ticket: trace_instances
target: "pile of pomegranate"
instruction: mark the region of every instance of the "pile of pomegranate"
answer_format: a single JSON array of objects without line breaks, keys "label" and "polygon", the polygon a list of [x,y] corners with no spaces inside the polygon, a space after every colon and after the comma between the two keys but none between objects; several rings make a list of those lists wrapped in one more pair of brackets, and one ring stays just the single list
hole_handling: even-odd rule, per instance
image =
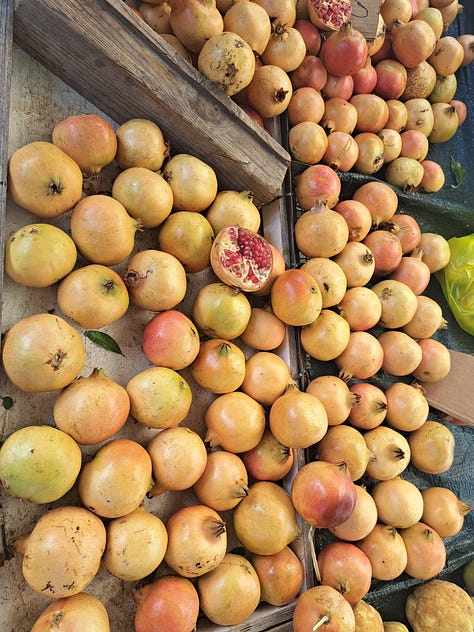
[{"label": "pile of pomegranate", "polygon": [[[448,471],[455,459],[454,437],[447,424],[431,419],[422,383],[442,380],[450,371],[450,352],[436,334],[447,325],[439,305],[424,293],[432,275],[449,263],[449,244],[441,234],[422,231],[414,216],[399,211],[397,189],[436,191],[442,174],[425,160],[429,142],[443,142],[437,104],[460,124],[458,103],[429,99],[435,89],[407,97],[409,71],[430,66],[458,3],[383,2],[380,33],[371,45],[350,26],[350,2],[311,2],[303,8],[284,0],[278,10],[252,0],[224,8],[193,0],[193,12],[178,0],[140,5],[139,14],[204,72],[220,59],[229,65],[216,82],[248,112],[251,106],[263,120],[288,111],[292,159],[305,164],[293,181],[298,212],[293,235],[301,264],[290,268],[286,255],[265,237],[260,210],[253,203],[252,192],[222,190],[216,173],[202,158],[175,152],[155,121],[134,118],[116,127],[97,114],[78,114],[57,122],[48,140],[29,143],[13,152],[9,159],[8,190],[11,201],[33,216],[33,222],[19,227],[5,241],[5,271],[11,281],[31,292],[54,287],[54,307],[19,319],[4,333],[2,367],[15,396],[52,397],[50,425],[27,423],[6,438],[0,449],[0,478],[5,494],[45,508],[32,530],[9,543],[22,559],[22,574],[29,589],[50,599],[31,631],[43,632],[60,619],[75,629],[91,620],[96,632],[110,631],[107,609],[94,594],[94,581],[100,569],[133,586],[129,618],[136,632],[160,629],[189,632],[203,619],[221,626],[246,626],[263,601],[277,608],[294,604],[294,632],[384,630],[381,614],[365,600],[373,581],[392,582],[404,575],[422,582],[438,575],[446,567],[445,539],[458,534],[471,507],[444,486],[417,487],[403,476],[409,466],[432,476]],[[142,328],[135,335],[144,367],[124,381],[98,367],[84,376],[90,343],[120,357],[122,342],[107,335],[107,328],[132,314]],[[303,354],[321,366],[321,374],[307,381],[295,374],[286,354],[289,337],[296,332]],[[372,176],[376,146],[377,168],[385,164],[387,182],[371,179],[344,197],[339,172],[354,170]],[[418,48],[405,42],[404,28],[425,49],[415,64],[401,56]],[[173,510],[165,519],[153,507],[155,498],[174,496]],[[316,582],[308,587],[304,552],[308,545]],[[203,419],[193,420],[193,403],[198,396],[206,401]],[[236,32],[239,24],[254,32],[255,44]],[[325,77],[319,88],[308,81],[317,68]],[[341,54],[339,46],[360,46],[359,54]],[[330,88],[350,83],[350,92],[329,94]],[[440,17],[444,20],[438,35],[426,35]],[[153,236],[153,246],[142,247],[142,235]],[[380,375],[390,378],[390,387],[376,385]],[[62,503],[75,491],[78,504]],[[405,5],[404,21],[392,13]],[[406,127],[412,115],[418,129]],[[423,116],[430,109],[432,127]]]},{"label": "pile of pomegranate", "polygon": [[447,31],[463,8],[457,0],[385,0],[381,3],[377,32],[369,39],[351,25],[351,3],[345,0],[253,0],[243,3],[226,0],[157,0],[132,6],[139,16],[248,113],[256,123],[264,127],[266,119],[286,113],[290,124],[288,146],[293,160],[304,165],[322,163],[341,171],[351,171],[379,177],[404,191],[437,192],[445,183],[443,167],[428,157],[430,143],[444,143],[452,138],[466,117],[466,104],[456,97],[458,70],[472,62],[474,50],[473,35],[451,36]]}]

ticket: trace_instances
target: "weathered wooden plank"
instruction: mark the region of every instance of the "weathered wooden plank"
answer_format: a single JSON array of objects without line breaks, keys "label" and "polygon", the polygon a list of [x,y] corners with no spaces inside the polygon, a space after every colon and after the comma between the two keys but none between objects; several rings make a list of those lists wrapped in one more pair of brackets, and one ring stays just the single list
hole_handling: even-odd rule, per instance
[{"label": "weathered wooden plank", "polygon": [[14,40],[56,75],[108,115],[119,123],[134,117],[150,118],[159,124],[166,136],[175,138],[172,152],[188,152],[200,157],[216,168],[222,188],[252,191],[257,205],[269,202],[278,195],[290,162],[289,155],[276,140],[258,126],[228,97],[198,71],[180,57],[174,49],[119,0],[16,0],[14,16]]}]

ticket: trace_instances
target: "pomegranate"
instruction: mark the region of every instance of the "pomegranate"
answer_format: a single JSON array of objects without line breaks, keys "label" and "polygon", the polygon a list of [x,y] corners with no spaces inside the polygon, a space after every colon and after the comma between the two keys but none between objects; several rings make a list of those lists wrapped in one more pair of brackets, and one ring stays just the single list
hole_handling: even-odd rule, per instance
[{"label": "pomegranate", "polygon": [[307,589],[298,597],[293,615],[293,626],[294,632],[312,632],[321,627],[328,632],[355,632],[355,617],[352,607],[342,594],[331,586],[319,585]]},{"label": "pomegranate", "polygon": [[459,121],[456,108],[448,103],[439,102],[437,103],[432,103],[433,123],[433,127],[428,137],[429,143],[442,143],[447,141],[454,136],[459,126]]},{"label": "pomegranate", "polygon": [[429,410],[429,406],[423,391],[422,387],[415,383],[409,384],[399,381],[394,381],[385,391],[385,396],[387,401],[386,416],[387,423],[397,430],[404,432],[410,432],[418,429],[425,423],[428,417]]},{"label": "pomegranate", "polygon": [[296,179],[295,191],[297,200],[303,210],[308,211],[314,207],[317,201],[324,203],[330,210],[338,203],[341,190],[341,182],[337,173],[331,167],[324,165],[318,164],[307,167]]},{"label": "pomegranate", "polygon": [[267,46],[271,33],[271,24],[270,17],[265,8],[256,3],[244,4],[236,3],[231,5],[223,15],[224,23],[224,30],[229,31],[238,35],[244,39],[256,55],[261,55]]},{"label": "pomegranate", "polygon": [[353,77],[350,75],[344,75],[340,77],[330,73],[327,73],[327,78],[321,91],[323,95],[326,99],[333,98],[341,98],[347,101],[352,96],[354,87]]},{"label": "pomegranate", "polygon": [[407,376],[415,370],[421,360],[422,355],[422,351],[416,340],[402,331],[396,330],[388,330],[379,335],[378,339],[383,349],[383,358],[382,369],[391,376]]},{"label": "pomegranate", "polygon": [[372,217],[367,206],[363,203],[353,199],[348,199],[340,202],[334,207],[334,210],[342,215],[346,221],[349,229],[349,234],[348,241],[362,241],[369,232],[372,226]]},{"label": "pomegranate", "polygon": [[80,632],[81,628],[85,629],[93,627],[98,632],[110,632],[109,618],[106,608],[100,599],[92,594],[81,592],[74,595],[54,600],[47,605],[34,622],[31,632],[48,632],[58,619],[63,632]]},{"label": "pomegranate", "polygon": [[[404,283],[418,296],[426,289],[431,278],[431,273],[428,266],[421,259],[422,255],[421,251],[413,252],[411,256],[403,256],[397,268],[387,277]],[[416,337],[426,337],[424,336],[413,336]]]},{"label": "pomegranate", "polygon": [[142,348],[150,362],[157,366],[162,366],[177,370],[183,369],[193,363],[200,350],[199,334],[195,325],[185,314],[173,309],[169,309],[158,313],[150,319],[144,328],[142,338]]},{"label": "pomegranate", "polygon": [[349,469],[352,480],[357,481],[364,475],[368,462],[375,458],[371,451],[369,450],[363,437],[360,431],[348,425],[341,424],[339,425],[330,427],[323,438],[317,443],[316,448],[319,459],[334,463],[346,462]]},{"label": "pomegranate", "polygon": [[241,555],[234,553],[227,553],[217,567],[198,578],[197,585],[201,610],[209,620],[218,625],[237,625],[245,621],[255,610],[260,602],[261,590],[258,576],[250,561]]},{"label": "pomegranate", "polygon": [[356,625],[356,629],[369,629],[374,632],[386,632],[385,625],[379,612],[374,606],[363,600],[360,600],[353,605],[353,609]]},{"label": "pomegranate", "polygon": [[378,282],[370,288],[375,292],[381,301],[382,309],[380,324],[387,329],[397,329],[402,327],[408,323],[414,316],[416,312],[418,304],[417,296],[414,293],[407,285],[399,281],[392,279],[388,279]]},{"label": "pomegranate", "polygon": [[368,449],[374,454],[375,458],[368,462],[366,472],[369,476],[378,480],[387,480],[398,476],[404,472],[410,462],[411,452],[410,445],[404,435],[390,427],[382,425],[380,425],[364,433],[364,436]]},{"label": "pomegranate", "polygon": [[288,136],[290,153],[293,159],[308,164],[315,164],[321,161],[328,147],[328,138],[322,126],[311,121],[304,121],[291,127]]},{"label": "pomegranate", "polygon": [[392,129],[386,127],[378,132],[379,137],[381,138],[384,144],[384,164],[389,163],[400,155],[402,144],[401,136],[399,132]]},{"label": "pomegranate", "polygon": [[206,505],[217,511],[226,511],[235,508],[238,504],[248,493],[248,474],[244,462],[241,457],[231,452],[217,449],[209,452],[204,470],[199,478],[193,485],[193,490],[201,503]]},{"label": "pomegranate", "polygon": [[377,482],[372,489],[371,493],[377,508],[378,520],[386,525],[390,525],[396,528],[406,528],[411,526],[420,520],[423,512],[423,500],[422,493],[414,483],[400,477]]},{"label": "pomegranate", "polygon": [[[445,174],[442,166],[438,163],[434,161],[426,159],[421,162],[423,169],[423,176],[418,189],[425,193],[432,193],[441,190],[445,183]],[[449,103],[454,106],[454,100]]]},{"label": "pomegranate", "polygon": [[250,486],[247,494],[240,502],[233,511],[233,524],[236,536],[242,545],[251,553],[262,555],[273,555],[295,540],[300,534],[300,528],[297,521],[295,510],[290,495],[277,483],[270,481],[257,481]]},{"label": "pomegranate", "polygon": [[379,371],[382,366],[383,360],[383,349],[377,338],[372,334],[366,331],[356,331],[350,333],[349,340],[342,353],[335,358],[335,362],[339,370],[339,377],[348,382],[351,378],[366,379],[373,376]]},{"label": "pomegranate", "polygon": [[471,505],[461,501],[451,489],[437,486],[433,486],[424,489],[421,493],[423,501],[423,511],[420,520],[432,528],[439,534],[441,538],[451,537],[460,532],[464,524],[464,518],[472,509]]},{"label": "pomegranate", "polygon": [[287,108],[287,114],[290,125],[294,125],[306,121],[311,121],[315,123],[320,123],[324,113],[324,100],[320,92],[311,86],[304,86],[294,90]]},{"label": "pomegranate", "polygon": [[451,367],[451,356],[448,348],[444,344],[437,340],[432,338],[422,338],[418,342],[422,350],[422,358],[418,366],[412,374],[416,379],[422,382],[433,382],[440,381],[449,374]]},{"label": "pomegranate", "polygon": [[201,50],[205,42],[214,36],[223,32],[223,19],[221,14],[217,8],[215,0],[180,0],[171,4],[170,23],[172,31],[180,41],[190,52],[198,54]]},{"label": "pomegranate", "polygon": [[283,113],[287,108],[293,92],[293,85],[287,72],[278,66],[270,64],[257,67],[250,82],[247,87],[247,95],[248,103],[264,118],[271,118]]},{"label": "pomegranate", "polygon": [[6,274],[15,282],[28,287],[48,287],[59,281],[72,271],[76,263],[77,257],[77,251],[75,243],[67,233],[52,224],[44,223],[27,224],[13,232],[6,241],[4,262]]},{"label": "pomegranate", "polygon": [[474,55],[474,39],[472,34],[460,34],[457,38],[459,42],[462,46],[464,55],[462,65],[467,67],[473,61]]},{"label": "pomegranate", "polygon": [[130,399],[124,387],[110,377],[100,368],[96,368],[86,377],[79,377],[57,395],[53,405],[53,416],[56,426],[61,430],[68,433],[76,442],[82,445],[93,445],[112,438],[126,423],[130,410]]},{"label": "pomegranate", "polygon": [[343,270],[336,262],[331,259],[324,257],[313,257],[308,259],[302,264],[301,269],[309,273],[316,281],[320,289],[322,300],[322,308],[327,308],[337,305],[343,297],[347,288],[347,281]]},{"label": "pomegranate", "polygon": [[427,264],[430,269],[431,273],[437,272],[448,264],[451,255],[449,245],[446,239],[441,234],[430,232],[423,232],[420,236],[419,244],[418,245],[422,253],[422,260]]},{"label": "pomegranate", "polygon": [[404,128],[406,124],[408,116],[407,109],[405,105],[401,100],[397,99],[389,99],[387,103],[389,110],[389,117],[385,127],[392,129],[400,133]]},{"label": "pomegranate", "polygon": [[320,30],[310,21],[309,16],[299,17],[298,16],[293,25],[301,34],[303,36],[308,54],[317,55],[320,49],[322,39],[321,36]]},{"label": "pomegranate", "polygon": [[418,254],[415,250],[418,246],[421,235],[421,231],[420,226],[416,219],[411,215],[403,213],[396,213],[389,219],[390,230],[396,233],[402,245],[402,250],[404,255],[409,253],[415,256]]},{"label": "pomegranate", "polygon": [[295,453],[293,449],[285,446],[277,440],[269,428],[267,428],[264,433],[259,443],[252,449],[241,454],[241,457],[249,474],[256,480],[267,480],[277,482],[284,478],[290,471],[293,465]]},{"label": "pomegranate", "polygon": [[288,545],[280,551],[272,555],[251,555],[250,561],[256,572],[259,578],[261,589],[261,601],[265,602],[271,605],[280,606],[290,603],[298,594],[303,583],[304,575],[304,568],[302,562],[293,550]]},{"label": "pomegranate", "polygon": [[284,341],[286,334],[286,329],[285,325],[280,319],[276,317],[269,305],[264,307],[252,307],[249,321],[246,328],[240,337],[241,341],[249,347],[258,351],[271,351],[277,349]]},{"label": "pomegranate", "polygon": [[368,48],[367,41],[361,32],[352,27],[351,22],[345,22],[340,29],[331,33],[323,42],[321,46],[320,55],[329,73],[337,76],[354,75],[363,68],[366,62],[368,54]]},{"label": "pomegranate", "polygon": [[337,308],[340,314],[349,324],[351,331],[366,331],[372,328],[379,322],[382,312],[382,308],[381,303],[376,293],[370,288],[366,286],[356,286],[348,289],[339,303],[338,302]]},{"label": "pomegranate", "polygon": [[296,19],[296,6],[293,1],[285,0],[258,0],[258,4],[263,7],[264,7],[270,17],[271,22],[279,22],[292,27]]},{"label": "pomegranate", "polygon": [[331,533],[341,540],[353,542],[361,540],[369,534],[375,526],[377,522],[377,510],[374,499],[364,486],[356,484],[356,502],[353,510],[348,519],[344,522],[334,527],[330,528]]},{"label": "pomegranate", "polygon": [[418,339],[431,338],[439,329],[446,329],[448,325],[446,320],[443,317],[440,305],[433,299],[424,295],[417,296],[418,306],[414,316],[403,328],[404,332],[413,338]]},{"label": "pomegranate", "polygon": [[325,104],[324,113],[321,120],[322,125],[329,134],[337,131],[352,134],[355,128],[357,121],[357,110],[353,104],[348,100],[337,97],[327,98]]},{"label": "pomegranate", "polygon": [[369,534],[360,541],[357,544],[368,557],[372,565],[372,574],[374,578],[384,581],[389,581],[398,578],[404,571],[406,567],[408,557],[404,541],[399,532],[393,526],[377,523]]},{"label": "pomegranate", "polygon": [[61,215],[72,208],[81,198],[82,194],[83,178],[79,165],[61,149],[52,143],[40,141],[27,144],[14,151],[8,159],[8,190],[14,202],[37,216],[45,218],[52,218]]},{"label": "pomegranate", "polygon": [[328,73],[324,64],[318,56],[307,54],[297,68],[289,73],[290,80],[294,90],[297,90],[305,87],[309,87],[319,92],[321,91],[327,80]]},{"label": "pomegranate", "polygon": [[327,148],[321,160],[325,164],[336,170],[344,172],[350,171],[354,166],[359,154],[359,148],[356,142],[352,136],[344,132],[335,131],[330,134],[327,139]]},{"label": "pomegranate", "polygon": [[283,394],[292,380],[290,369],[285,360],[275,353],[264,351],[258,351],[249,356],[245,362],[244,375],[240,389],[265,407],[271,406],[275,400]]},{"label": "pomegranate", "polygon": [[385,277],[391,274],[399,265],[403,255],[402,245],[397,235],[381,228],[379,228],[369,233],[364,239],[362,243],[370,249],[374,256],[374,275],[378,277]]},{"label": "pomegranate", "polygon": [[354,84],[353,94],[371,94],[375,87],[377,82],[377,74],[375,68],[372,64],[370,55],[368,55],[364,66],[356,73],[352,75]]},{"label": "pomegranate", "polygon": [[357,382],[349,386],[350,391],[357,396],[357,403],[351,408],[348,419],[348,422],[355,427],[360,429],[369,430],[376,427],[382,423],[386,416],[387,412],[387,399],[383,390],[377,386],[368,382]]},{"label": "pomegranate", "polygon": [[350,103],[356,107],[357,115],[356,132],[367,132],[378,133],[384,128],[388,120],[389,112],[386,101],[381,97],[374,93],[368,94],[355,94],[350,98]]},{"label": "pomegranate", "polygon": [[133,598],[136,605],[134,624],[136,632],[145,632],[150,629],[150,625],[158,627],[165,632],[190,632],[195,628],[199,612],[199,597],[196,589],[190,580],[181,576],[165,574],[140,587],[135,587],[132,592]]},{"label": "pomegranate", "polygon": [[169,155],[169,148],[161,129],[157,124],[150,120],[139,118],[134,118],[126,121],[119,126],[116,131],[117,143],[117,150],[115,158],[117,163],[122,170],[132,167],[143,167],[155,172],[160,170],[166,157]]},{"label": "pomegranate", "polygon": [[114,160],[117,149],[117,139],[112,125],[102,116],[93,113],[70,116],[56,123],[52,131],[52,142],[72,158],[81,169],[85,177],[98,175],[102,169]]},{"label": "pomegranate", "polygon": [[312,24],[323,31],[336,31],[340,29],[344,23],[349,21],[352,11],[351,3],[346,0],[337,0],[334,2],[328,2],[328,0],[310,0],[307,5],[308,11],[308,16]]},{"label": "pomegranate", "polygon": [[259,231],[261,223],[261,218],[259,210],[253,202],[253,194],[247,190],[242,191],[226,190],[221,190],[217,194],[213,202],[206,211],[205,215],[213,230],[216,236],[219,231],[227,226],[238,225],[255,233]]},{"label": "pomegranate", "polygon": [[337,254],[333,259],[342,269],[345,275],[348,288],[365,286],[371,279],[374,273],[375,267],[375,261],[374,254],[369,247],[362,242],[356,241],[348,241],[340,253]]},{"label": "pomegranate", "polygon": [[342,215],[328,207],[327,203],[318,200],[311,209],[306,211],[297,218],[294,228],[294,233],[297,246],[302,253],[307,257],[332,257],[340,253],[348,242],[349,230],[347,223]]},{"label": "pomegranate", "polygon": [[427,420],[421,427],[411,432],[408,437],[411,453],[411,462],[418,469],[423,472],[431,474],[438,474],[446,471],[453,465],[455,442],[454,435],[448,427],[440,422],[432,420]]},{"label": "pomegranate", "polygon": [[333,360],[343,352],[349,341],[350,333],[350,328],[348,323],[344,318],[334,311],[330,309],[322,309],[316,320],[301,329],[300,334],[300,339],[303,349],[312,357],[318,360],[324,361]]},{"label": "pomegranate", "polygon": [[424,523],[420,521],[409,527],[400,530],[400,534],[404,542],[407,552],[407,564],[404,571],[411,577],[421,580],[428,580],[439,574],[444,568],[446,561],[446,551],[444,543],[441,537],[435,530]]},{"label": "pomegranate", "polygon": [[255,56],[251,46],[243,37],[230,31],[222,31],[215,34],[205,40],[199,52],[197,63],[199,71],[229,96],[236,94],[248,86],[252,79],[255,69]]},{"label": "pomegranate", "polygon": [[211,338],[202,342],[197,355],[191,365],[191,374],[196,382],[203,388],[211,392],[219,394],[231,392],[235,390],[241,386],[245,376],[245,357],[241,349],[236,345],[230,341],[222,339],[215,339]]},{"label": "pomegranate", "polygon": [[166,523],[168,534],[168,545],[165,555],[165,561],[178,575],[190,578],[198,577],[210,571],[220,563],[226,554],[227,540],[227,526],[217,511],[205,505],[198,504],[181,507],[173,512]]},{"label": "pomegranate", "polygon": [[[336,376],[330,375],[321,375],[311,380],[306,388],[306,392],[311,394],[318,398],[322,403],[328,416],[328,424],[331,426],[342,424],[348,417],[351,407],[355,404],[356,398],[352,396],[346,383]],[[327,458],[322,460],[333,460]]]},{"label": "pomegranate", "polygon": [[272,24],[272,31],[266,47],[261,56],[261,59],[264,64],[272,64],[281,68],[289,73],[297,69],[304,59],[307,52],[305,42],[302,35],[296,28],[277,22]]},{"label": "pomegranate", "polygon": [[139,3],[138,11],[144,20],[153,30],[161,35],[165,34],[169,35],[171,32],[170,22],[171,4],[165,1],[158,4],[153,4],[146,2]]},{"label": "pomegranate", "polygon": [[80,334],[61,317],[47,313],[40,313],[20,320],[13,324],[7,332],[3,341],[2,356],[3,368],[8,379],[16,386],[26,392],[49,392],[59,390],[70,384],[79,374],[84,366],[85,356],[85,349]]},{"label": "pomegranate", "polygon": [[267,241],[261,235],[237,225],[222,228],[215,238],[210,251],[210,261],[212,269],[220,280],[229,285],[250,292],[260,290],[267,282],[272,270],[272,251]]},{"label": "pomegranate", "polygon": [[310,274],[300,269],[287,269],[276,278],[271,288],[271,304],[273,311],[278,318],[287,325],[302,326],[309,324],[317,319],[322,307],[322,299],[318,284]]},{"label": "pomegranate", "polygon": [[321,584],[331,586],[341,593],[352,606],[365,597],[370,588],[372,577],[372,568],[370,560],[364,552],[354,544],[347,542],[340,542],[336,541],[325,545],[319,554],[317,560],[321,575]]},{"label": "pomegranate", "polygon": [[204,334],[216,338],[223,338],[227,340],[233,340],[244,332],[250,319],[251,311],[251,305],[246,295],[240,290],[223,283],[209,283],[200,288],[193,303],[192,310],[193,321]]},{"label": "pomegranate", "polygon": [[366,175],[372,175],[381,169],[384,163],[385,157],[385,146],[381,137],[377,134],[373,132],[359,132],[354,137],[358,147],[358,156],[354,166],[354,171]]},{"label": "pomegranate", "polygon": [[464,58],[464,48],[457,38],[451,35],[444,35],[437,40],[435,48],[427,60],[434,68],[438,76],[446,77],[455,73],[462,65]]},{"label": "pomegranate", "polygon": [[399,20],[394,21],[391,28],[392,50],[397,60],[403,64],[406,68],[413,68],[418,64],[428,59],[435,49],[436,43],[436,36],[430,24],[422,20],[415,18],[406,23]]},{"label": "pomegranate", "polygon": [[382,7],[381,5],[380,13],[388,29],[391,30],[394,23],[397,19],[405,23],[410,21],[413,17],[413,10],[411,0],[385,0]]}]

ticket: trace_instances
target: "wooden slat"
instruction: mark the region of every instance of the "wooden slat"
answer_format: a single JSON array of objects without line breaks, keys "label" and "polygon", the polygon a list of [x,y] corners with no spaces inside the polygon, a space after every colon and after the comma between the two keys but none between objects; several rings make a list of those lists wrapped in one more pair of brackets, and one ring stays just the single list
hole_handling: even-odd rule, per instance
[{"label": "wooden slat", "polygon": [[258,126],[228,97],[198,71],[180,57],[178,53],[120,0],[15,0],[14,33],[15,41],[47,68],[118,123],[134,117],[149,118],[158,123],[167,137],[175,138],[171,153],[186,152],[198,156],[216,168],[222,188],[253,191],[256,206],[268,203],[278,195],[290,162],[290,156],[274,138]]}]

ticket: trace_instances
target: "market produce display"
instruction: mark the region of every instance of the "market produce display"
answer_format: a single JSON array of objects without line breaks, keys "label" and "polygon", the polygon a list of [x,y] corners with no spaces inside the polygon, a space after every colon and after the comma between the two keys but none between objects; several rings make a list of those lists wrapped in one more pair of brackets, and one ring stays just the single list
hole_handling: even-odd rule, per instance
[{"label": "market produce display", "polygon": [[[427,199],[464,184],[460,162],[432,158],[431,147],[449,143],[464,122],[468,105],[456,96],[457,76],[469,62],[469,39],[450,35],[460,6],[455,2],[382,2],[377,37],[370,40],[351,26],[348,2],[212,4],[178,0],[130,5],[130,9],[265,128],[277,116],[292,160],[282,202],[291,229],[279,249],[269,237],[262,210],[253,205],[252,191],[224,190],[217,171],[203,159],[174,149],[156,121],[136,117],[118,125],[97,113],[75,112],[58,120],[9,155],[5,267],[7,292],[20,294],[28,307],[21,315],[8,311],[2,346],[2,401],[5,420],[0,455],[0,478],[7,514],[32,511],[22,531],[13,533],[6,518],[5,537],[11,556],[3,565],[20,575],[26,602],[41,597],[44,606],[20,614],[38,632],[59,621],[60,629],[76,629],[93,617],[96,630],[112,630],[113,596],[104,585],[125,586],[128,617],[124,631],[265,628],[261,607],[287,608],[285,623],[295,630],[402,630],[405,622],[415,632],[428,632],[448,626],[446,611],[459,599],[459,630],[472,629],[469,561],[473,534],[465,534],[465,521],[472,519],[469,482],[452,487],[462,450],[468,451],[471,429],[454,425],[428,406],[422,384],[441,381],[451,372],[450,348],[470,349],[469,328],[459,309],[449,314],[432,288],[453,263],[453,232],[435,228],[410,206],[410,199]],[[409,77],[430,67],[435,72],[428,89]],[[461,327],[459,340],[451,338],[453,317]],[[461,589],[449,576],[464,569]],[[35,418],[35,401],[48,413]]]}]

